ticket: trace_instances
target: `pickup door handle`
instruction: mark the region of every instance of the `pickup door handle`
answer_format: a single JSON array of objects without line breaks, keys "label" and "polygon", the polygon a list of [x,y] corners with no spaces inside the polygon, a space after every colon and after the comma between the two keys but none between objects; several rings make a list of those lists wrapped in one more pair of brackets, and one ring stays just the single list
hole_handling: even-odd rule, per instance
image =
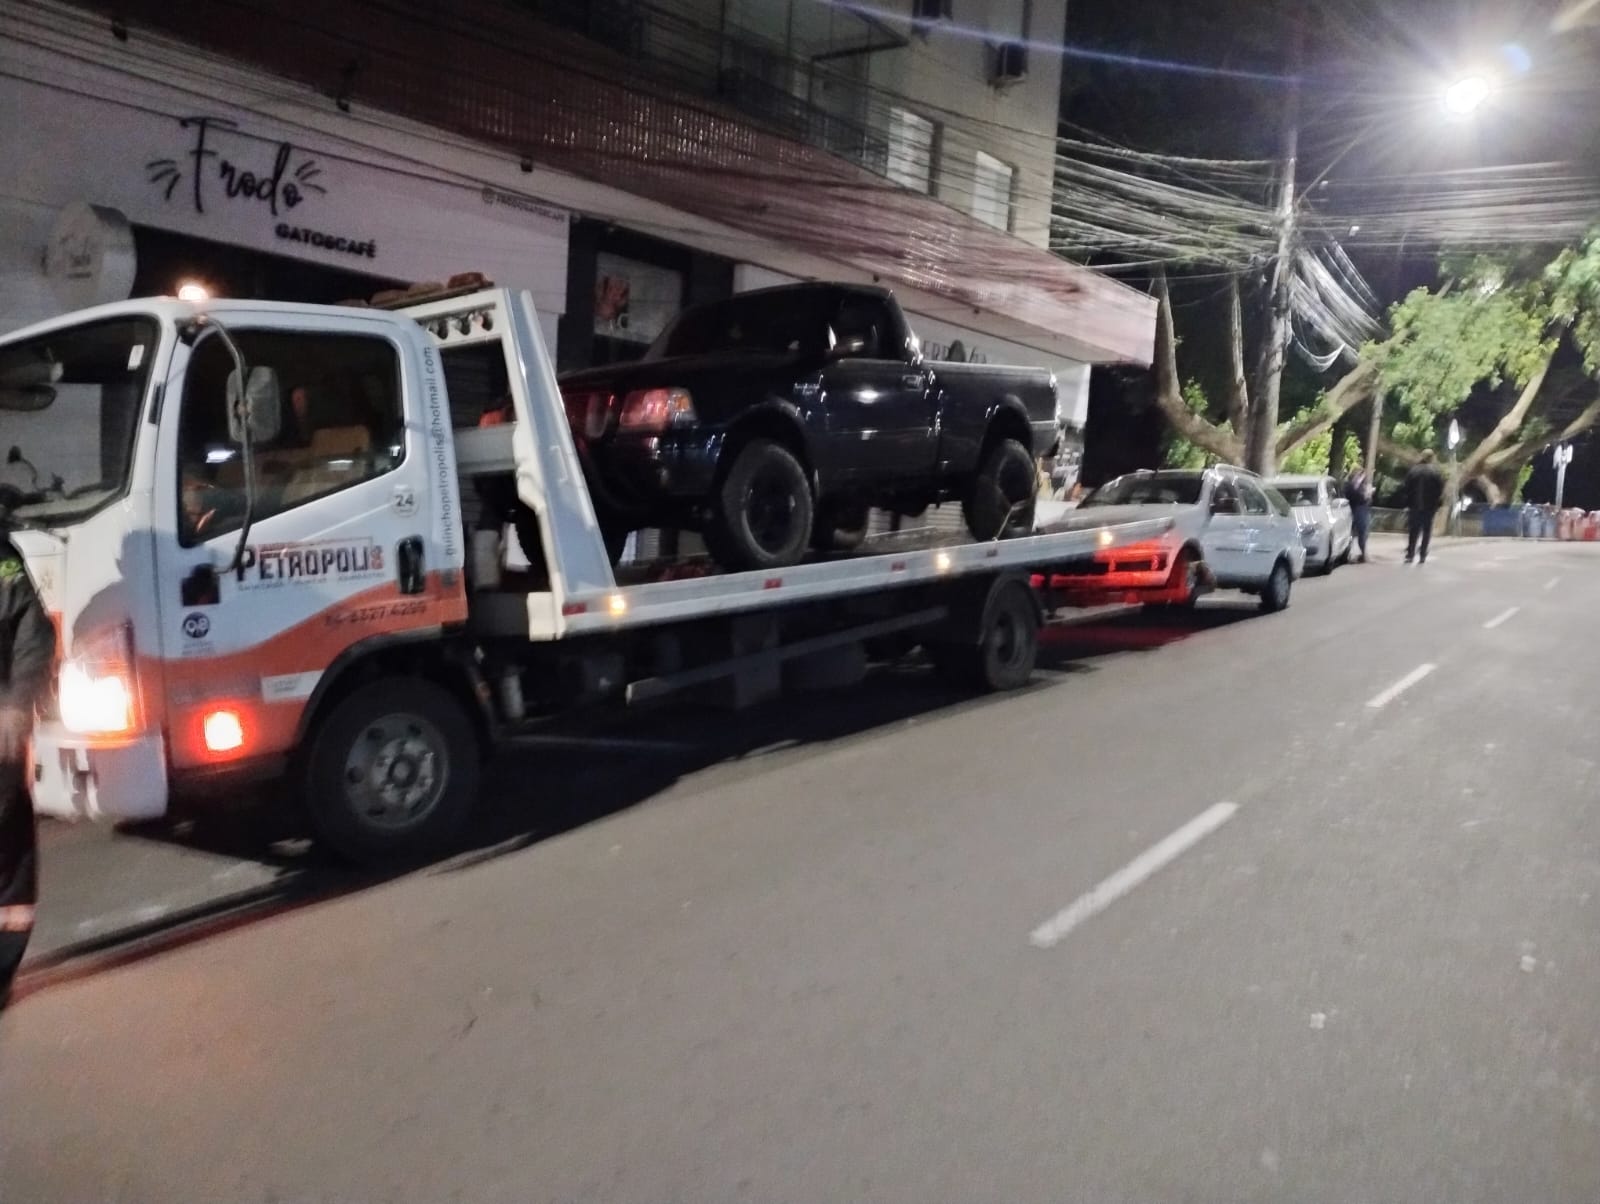
[{"label": "pickup door handle", "polygon": [[902,384],[907,387],[912,388],[922,387],[925,383],[925,376],[921,373],[907,373],[902,376]]}]

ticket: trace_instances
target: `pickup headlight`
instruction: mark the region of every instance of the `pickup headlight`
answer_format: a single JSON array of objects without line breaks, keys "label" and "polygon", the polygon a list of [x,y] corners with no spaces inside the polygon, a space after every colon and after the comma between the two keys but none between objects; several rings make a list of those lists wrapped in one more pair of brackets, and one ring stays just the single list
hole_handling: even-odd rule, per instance
[{"label": "pickup headlight", "polygon": [[133,658],[131,630],[125,626],[119,626],[76,644],[73,654],[62,665],[59,678],[59,708],[61,721],[68,731],[81,735],[122,735],[132,732],[136,725],[137,684]]},{"label": "pickup headlight", "polygon": [[669,428],[692,425],[698,420],[689,390],[679,388],[656,388],[631,392],[626,396],[618,421],[620,430],[639,431],[661,431]]}]

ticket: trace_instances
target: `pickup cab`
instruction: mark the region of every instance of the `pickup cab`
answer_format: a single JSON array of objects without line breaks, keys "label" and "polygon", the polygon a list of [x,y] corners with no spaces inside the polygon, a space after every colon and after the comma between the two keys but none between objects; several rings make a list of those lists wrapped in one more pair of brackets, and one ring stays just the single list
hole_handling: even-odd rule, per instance
[{"label": "pickup cab", "polygon": [[773,287],[686,309],[637,362],[567,374],[560,381],[570,424],[608,543],[615,550],[631,530],[653,525],[700,531],[717,562],[734,569],[773,568],[801,561],[809,551],[850,550],[863,540],[870,507],[915,516],[934,503],[959,501],[973,536],[985,540],[1027,533],[1032,528],[1038,461],[1057,439],[1057,390],[1053,374],[1046,369],[928,362],[902,310],[888,290],[824,283]]}]

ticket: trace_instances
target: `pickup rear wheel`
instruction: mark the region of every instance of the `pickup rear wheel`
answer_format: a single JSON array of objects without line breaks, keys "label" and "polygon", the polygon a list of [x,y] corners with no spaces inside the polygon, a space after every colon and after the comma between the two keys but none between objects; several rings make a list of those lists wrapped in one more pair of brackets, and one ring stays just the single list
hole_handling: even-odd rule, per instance
[{"label": "pickup rear wheel", "polygon": [[985,452],[978,471],[963,502],[963,512],[969,529],[975,538],[985,540],[1026,535],[1032,531],[1037,493],[1037,476],[1032,458],[1024,446],[1014,439],[1003,439],[996,442]]},{"label": "pickup rear wheel", "polygon": [[798,563],[809,546],[813,522],[813,501],[805,470],[790,450],[771,440],[756,437],[739,449],[720,487],[718,497],[717,530],[708,543],[717,559],[730,569],[769,569]]},{"label": "pickup rear wheel", "polygon": [[416,677],[387,677],[361,686],[334,705],[313,741],[307,764],[307,803],[313,824],[323,842],[342,857],[361,864],[383,864],[441,850],[459,828],[475,800],[479,776],[479,743],[473,725],[460,704],[443,688]]}]

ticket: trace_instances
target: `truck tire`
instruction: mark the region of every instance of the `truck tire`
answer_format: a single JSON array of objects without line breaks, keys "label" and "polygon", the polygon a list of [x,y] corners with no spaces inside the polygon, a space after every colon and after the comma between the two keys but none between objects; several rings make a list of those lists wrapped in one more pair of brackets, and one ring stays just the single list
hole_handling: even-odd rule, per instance
[{"label": "truck tire", "polygon": [[1026,584],[1017,579],[1001,583],[989,596],[977,629],[977,642],[931,642],[927,649],[937,673],[952,684],[984,692],[1000,692],[1020,688],[1031,679],[1037,660],[1040,616],[1037,605]]},{"label": "truck tire", "polygon": [[1285,609],[1289,604],[1292,585],[1292,574],[1288,562],[1280,558],[1274,565],[1268,579],[1261,589],[1259,607],[1263,613],[1274,613]]},{"label": "truck tire", "polygon": [[1032,530],[1037,493],[1037,476],[1032,458],[1021,443],[1013,439],[1002,439],[993,444],[985,453],[979,469],[963,502],[963,512],[968,528],[975,538],[984,541],[1029,534]]},{"label": "truck tire", "polygon": [[306,801],[315,831],[325,845],[345,859],[364,865],[383,865],[444,850],[471,810],[478,789],[480,753],[477,731],[461,705],[444,688],[416,677],[386,677],[359,687],[334,705],[314,735],[306,767]]},{"label": "truck tire", "polygon": [[859,549],[866,540],[870,519],[870,511],[866,505],[843,504],[821,507],[816,518],[811,542],[818,551],[850,552]]},{"label": "truck tire", "polygon": [[755,438],[739,449],[718,491],[715,532],[707,542],[715,558],[732,570],[772,569],[798,563],[809,547],[814,517],[814,505],[805,470],[791,452],[771,439]]}]

